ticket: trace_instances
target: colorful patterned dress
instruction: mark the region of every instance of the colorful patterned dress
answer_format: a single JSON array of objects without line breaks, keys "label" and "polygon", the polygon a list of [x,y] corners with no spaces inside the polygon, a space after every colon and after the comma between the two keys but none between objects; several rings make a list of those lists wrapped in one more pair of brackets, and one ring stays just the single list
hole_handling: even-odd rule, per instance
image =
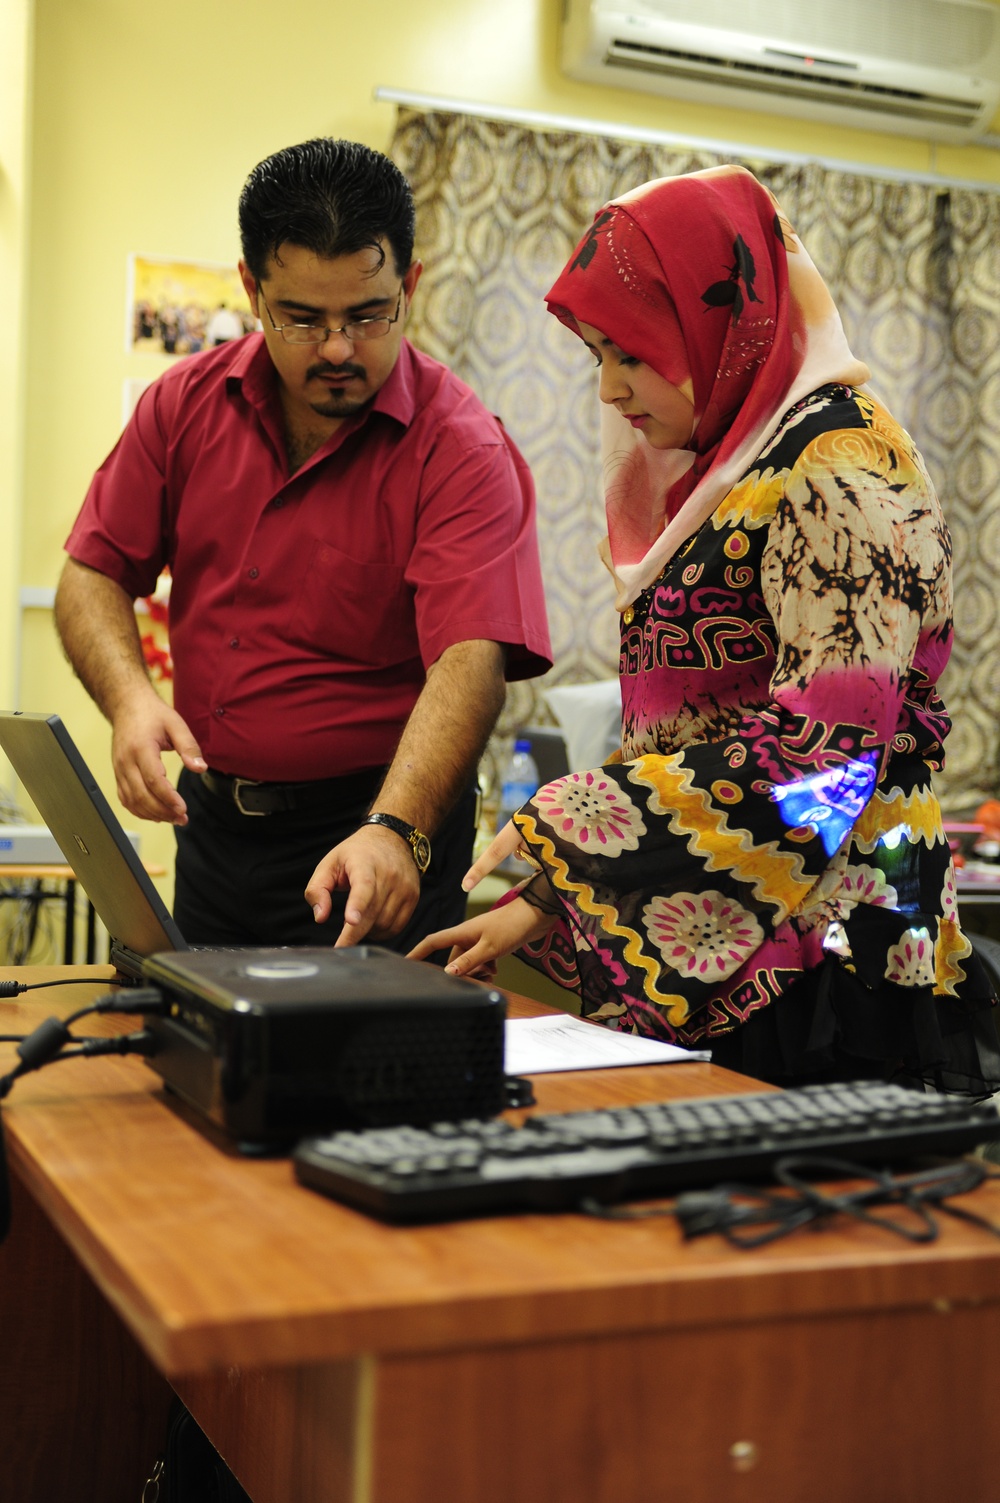
[{"label": "colorful patterned dress", "polygon": [[[846,1054],[868,1069],[977,1092],[1000,1084],[990,985],[958,922],[953,870],[931,781],[950,723],[935,687],[952,643],[950,543],[934,490],[910,438],[883,409],[848,386],[831,385],[797,403],[751,468],[622,618],[621,663],[624,762],[568,776],[544,787],[515,817],[524,841],[543,871],[532,892],[560,913],[552,931],[521,956],[582,996],[582,1012],[639,1033],[715,1050],[715,1057],[770,1078],[807,1076]],[[736,1038],[756,1048],[733,1055]]]}]

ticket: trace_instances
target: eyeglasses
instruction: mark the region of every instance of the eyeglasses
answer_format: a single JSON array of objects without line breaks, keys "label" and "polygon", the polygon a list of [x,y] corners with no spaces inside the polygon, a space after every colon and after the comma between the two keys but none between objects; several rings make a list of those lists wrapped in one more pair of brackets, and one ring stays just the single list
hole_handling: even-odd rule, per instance
[{"label": "eyeglasses", "polygon": [[285,342],[296,345],[320,345],[336,334],[341,334],[352,343],[380,338],[387,334],[394,323],[399,320],[403,287],[401,283],[394,317],[377,316],[352,321],[338,328],[302,323],[279,324],[275,322],[262,291],[258,286],[259,295],[273,328],[279,333]]}]

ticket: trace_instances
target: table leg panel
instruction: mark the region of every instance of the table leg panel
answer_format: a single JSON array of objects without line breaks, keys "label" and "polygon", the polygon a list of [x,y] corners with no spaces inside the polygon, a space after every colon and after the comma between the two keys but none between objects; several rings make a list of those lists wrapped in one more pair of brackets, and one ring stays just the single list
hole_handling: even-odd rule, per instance
[{"label": "table leg panel", "polygon": [[12,1228],[0,1252],[0,1498],[11,1503],[136,1503],[165,1438],[171,1391],[18,1179],[11,1175]]},{"label": "table leg panel", "polygon": [[174,1389],[256,1503],[363,1503],[367,1489],[368,1428],[372,1365],[364,1361],[345,1361],[323,1365],[260,1370],[232,1369],[205,1377],[175,1378]]}]

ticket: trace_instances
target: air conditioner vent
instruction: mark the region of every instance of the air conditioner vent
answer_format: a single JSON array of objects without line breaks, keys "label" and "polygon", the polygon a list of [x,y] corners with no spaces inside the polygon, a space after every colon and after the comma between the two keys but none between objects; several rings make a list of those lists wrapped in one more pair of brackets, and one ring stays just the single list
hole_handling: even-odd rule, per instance
[{"label": "air conditioner vent", "polygon": [[993,48],[1000,23],[1000,10],[995,4],[961,0],[627,0],[609,8],[654,23],[665,17],[711,32],[780,38],[795,52],[836,54],[863,48],[869,55],[891,58],[904,65],[933,66],[975,72]]},{"label": "air conditioner vent", "polygon": [[776,65],[681,51],[617,38],[606,51],[606,63],[683,79],[704,80],[724,87],[753,88],[758,91],[804,101],[824,100],[850,108],[869,110],[875,108],[919,120],[969,126],[977,117],[978,107],[959,97],[942,97],[853,77],[837,77],[812,73],[808,75]]}]

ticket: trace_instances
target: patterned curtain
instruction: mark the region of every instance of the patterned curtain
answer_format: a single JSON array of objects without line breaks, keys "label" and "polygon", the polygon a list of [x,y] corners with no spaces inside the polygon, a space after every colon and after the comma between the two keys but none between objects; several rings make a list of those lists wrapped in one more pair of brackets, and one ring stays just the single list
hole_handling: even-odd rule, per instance
[{"label": "patterned curtain", "polygon": [[[453,368],[502,419],[532,467],[538,491],[540,540],[556,662],[548,679],[513,686],[498,733],[501,743],[518,725],[549,720],[539,693],[546,685],[613,677],[617,667],[617,622],[608,578],[595,553],[604,528],[599,478],[596,386],[586,351],[544,308],[542,298],[600,204],[645,180],[704,168],[732,158],[567,132],[545,132],[459,114],[402,109],[391,153],[413,185],[417,208],[417,249],[426,266],[408,332],[418,345]],[[951,811],[973,806],[1000,786],[1000,195],[830,171],[818,165],[778,165],[740,158],[775,192],[831,288],[853,348],[872,370],[871,388],[915,437],[937,485],[954,539],[957,643],[942,687],[954,721],[946,771],[937,780],[942,801]]]}]

